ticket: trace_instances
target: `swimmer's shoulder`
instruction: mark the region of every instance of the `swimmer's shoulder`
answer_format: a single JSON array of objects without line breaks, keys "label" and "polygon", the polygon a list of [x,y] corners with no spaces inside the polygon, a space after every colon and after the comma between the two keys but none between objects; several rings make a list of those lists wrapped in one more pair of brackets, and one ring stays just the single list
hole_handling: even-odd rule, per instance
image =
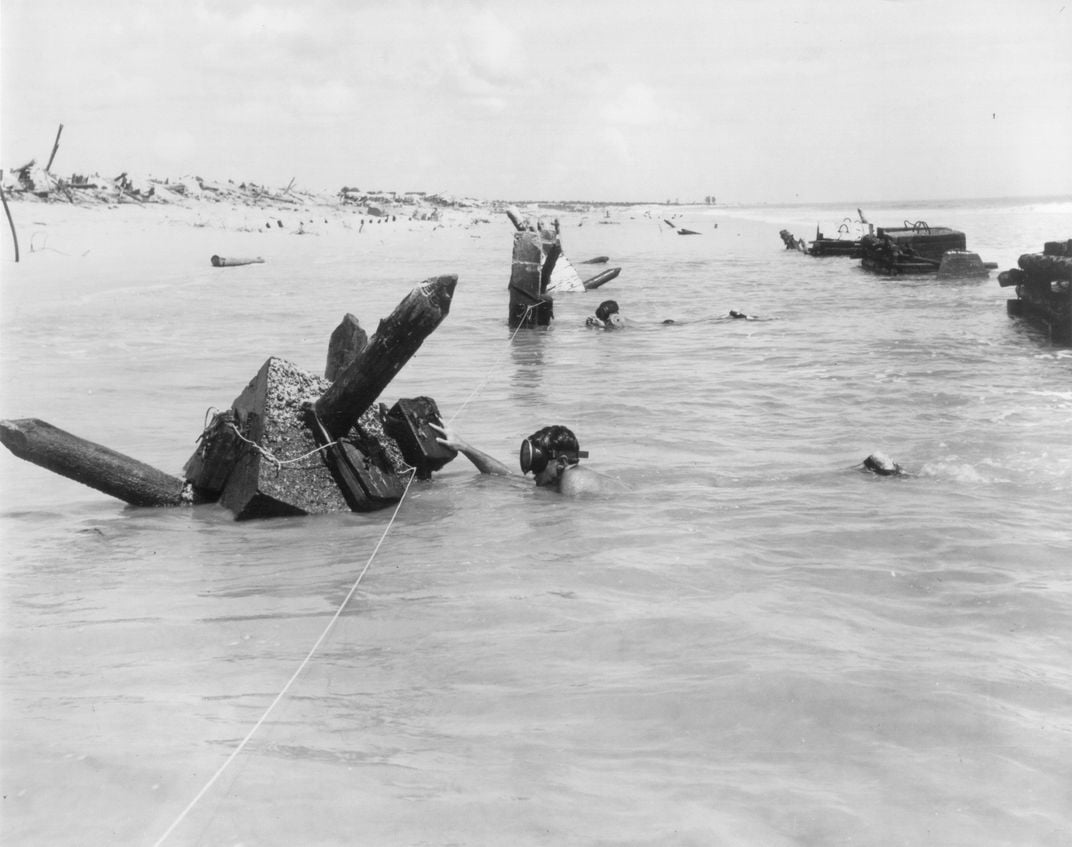
[{"label": "swimmer's shoulder", "polygon": [[628,487],[620,481],[581,465],[576,465],[567,470],[561,478],[559,491],[566,496],[576,496],[588,494],[597,494],[622,491],[627,491]]}]

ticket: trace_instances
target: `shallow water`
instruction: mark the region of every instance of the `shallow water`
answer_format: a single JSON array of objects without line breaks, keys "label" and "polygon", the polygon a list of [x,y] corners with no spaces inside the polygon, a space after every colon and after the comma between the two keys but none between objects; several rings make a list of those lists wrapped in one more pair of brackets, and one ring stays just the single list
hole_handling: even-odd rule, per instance
[{"label": "shallow water", "polygon": [[[410,492],[398,511],[235,523],[222,509],[136,510],[3,453],[3,835],[10,844],[228,844],[1063,845],[1072,829],[1070,533],[1072,354],[1007,316],[997,278],[964,282],[871,277],[849,259],[816,259],[782,249],[778,230],[833,232],[849,208],[795,207],[636,209],[562,215],[563,245],[574,263],[605,253],[623,274],[600,291],[559,297],[553,329],[512,334],[505,324],[511,226],[505,217],[464,229],[322,224],[304,238],[148,221],[118,242],[103,210],[79,219],[77,231],[41,224],[35,253],[4,270],[2,417],[37,417],[176,473],[193,451],[208,407],[227,407],[269,354],[320,371],[330,331],[348,310],[371,332],[418,280],[445,272],[461,276],[451,314],[392,383],[385,399],[429,393],[469,441],[511,463],[521,438],[548,422],[571,425],[594,466],[631,486],[618,496],[571,503],[520,481],[482,477],[462,458]],[[1072,202],[975,202],[865,208],[879,226],[921,219],[966,231],[970,248],[1002,269],[1072,231]],[[584,319],[605,296],[615,298],[634,326],[614,334],[584,329]],[[884,450],[913,473],[897,480],[868,476],[854,467],[871,451]],[[320,637],[366,564],[355,594],[282,700],[257,724]],[[208,267],[209,254],[264,254],[266,264],[221,270]],[[669,215],[702,235],[682,238],[658,222]],[[730,308],[770,320],[726,320]]]}]

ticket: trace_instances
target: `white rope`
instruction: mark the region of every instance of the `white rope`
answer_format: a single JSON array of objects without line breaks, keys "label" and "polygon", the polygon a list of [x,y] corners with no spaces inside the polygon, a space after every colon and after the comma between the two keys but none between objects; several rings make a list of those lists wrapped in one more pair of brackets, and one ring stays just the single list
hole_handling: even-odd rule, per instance
[{"label": "white rope", "polygon": [[250,445],[255,449],[266,459],[271,462],[279,469],[282,465],[295,463],[325,450],[339,443],[338,441],[331,441],[308,452],[293,458],[287,459],[279,459],[266,448],[254,441],[244,436],[234,423],[228,424],[242,441]]},{"label": "white rope", "polygon": [[[364,566],[332,617],[328,622],[318,638],[298,667],[261,716],[242,740],[158,840],[154,843],[154,847],[160,847],[208,792],[224,772],[245,748],[258,730],[289,691],[317,651],[349,603],[392,527],[416,475],[416,468],[410,468],[410,476],[402,495],[388,523]],[[231,427],[242,440],[256,448],[264,457],[278,465],[299,460],[331,446],[337,442],[332,442],[295,459],[279,460],[259,444],[245,437],[234,424],[230,423]],[[490,379],[493,368],[489,367],[483,381],[474,389],[448,422],[453,421]],[[526,306],[525,312],[510,338],[508,343],[512,342],[536,306]]]},{"label": "white rope", "polygon": [[238,745],[176,819],[155,843],[153,847],[158,847],[164,842],[211,788],[227,768],[244,749],[278,704],[282,700],[313,657],[350,601],[393,525],[415,475],[415,470],[410,476],[405,489],[387,525],[364,566],[339,606],[304,659],[265,711]]},{"label": "white rope", "polygon": [[[484,378],[473,390],[466,399],[450,418],[446,421],[448,425],[455,420],[478,393],[482,390],[489,380],[493,370],[498,362],[496,361],[486,372]],[[529,315],[536,307],[536,305],[529,305],[526,309],[510,338],[507,344],[512,343],[520,329],[524,327]]]}]

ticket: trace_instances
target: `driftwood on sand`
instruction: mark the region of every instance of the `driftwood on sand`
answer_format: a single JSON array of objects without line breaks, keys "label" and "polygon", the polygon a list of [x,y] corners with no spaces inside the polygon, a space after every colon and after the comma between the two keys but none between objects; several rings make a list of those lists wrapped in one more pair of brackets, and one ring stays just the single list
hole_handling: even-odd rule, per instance
[{"label": "driftwood on sand", "polygon": [[260,263],[264,263],[264,259],[259,257],[253,258],[227,258],[216,255],[211,256],[211,263],[213,267],[232,267]]}]

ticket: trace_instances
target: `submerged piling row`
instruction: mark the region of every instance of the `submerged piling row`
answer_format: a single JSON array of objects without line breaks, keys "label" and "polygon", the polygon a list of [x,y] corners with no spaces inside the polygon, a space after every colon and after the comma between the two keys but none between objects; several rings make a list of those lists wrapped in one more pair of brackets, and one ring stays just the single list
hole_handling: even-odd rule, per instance
[{"label": "submerged piling row", "polygon": [[1001,272],[998,278],[1001,287],[1015,287],[1017,298],[1007,300],[1007,312],[1010,317],[1020,317],[1047,330],[1053,343],[1072,344],[1072,238],[1065,241],[1046,242],[1042,252],[1024,254],[1019,257],[1018,267]]}]

